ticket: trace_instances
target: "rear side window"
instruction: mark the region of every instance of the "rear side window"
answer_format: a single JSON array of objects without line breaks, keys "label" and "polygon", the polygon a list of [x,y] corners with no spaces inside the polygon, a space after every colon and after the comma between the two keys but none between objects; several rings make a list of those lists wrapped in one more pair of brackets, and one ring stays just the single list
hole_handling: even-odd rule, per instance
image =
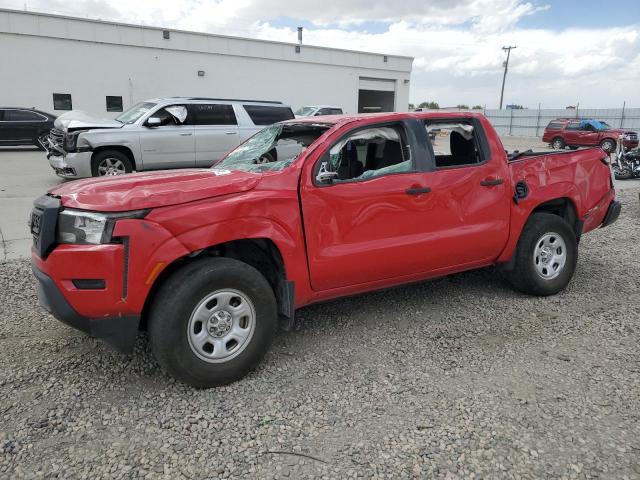
[{"label": "rear side window", "polygon": [[268,125],[295,118],[295,117],[292,111],[289,107],[279,106],[246,105],[245,105],[242,105],[255,125]]},{"label": "rear side window", "polygon": [[323,108],[315,115],[339,115],[343,114],[342,109],[334,108]]},{"label": "rear side window", "polygon": [[192,104],[188,106],[189,112],[188,118],[191,125],[237,125],[237,119],[232,105],[222,104]]},{"label": "rear side window", "polygon": [[29,122],[44,121],[45,119],[44,117],[34,112],[27,111],[23,110],[6,110],[4,121],[22,121]]},{"label": "rear side window", "polygon": [[471,122],[466,119],[454,119],[446,121],[431,121],[424,123],[433,148],[437,168],[446,168],[477,165],[484,162],[486,159],[480,147],[480,140],[478,131]]},{"label": "rear side window", "polygon": [[569,130],[579,130],[581,129],[580,124],[580,122],[571,122],[567,125],[566,129]]},{"label": "rear side window", "polygon": [[563,124],[558,122],[550,122],[547,126],[546,128],[549,130],[561,130],[563,126]]}]

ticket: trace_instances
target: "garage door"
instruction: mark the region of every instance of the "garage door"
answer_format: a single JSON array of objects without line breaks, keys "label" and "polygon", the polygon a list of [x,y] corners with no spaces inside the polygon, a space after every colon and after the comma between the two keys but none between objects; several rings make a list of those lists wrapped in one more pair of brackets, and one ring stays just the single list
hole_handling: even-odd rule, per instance
[{"label": "garage door", "polygon": [[384,79],[380,79],[367,77],[360,77],[359,82],[359,89],[362,90],[382,91],[391,92],[395,92],[395,80]]},{"label": "garage door", "polygon": [[371,78],[369,77],[360,77],[359,82],[358,111],[360,113],[392,112],[395,108],[395,90],[396,84],[395,80]]}]

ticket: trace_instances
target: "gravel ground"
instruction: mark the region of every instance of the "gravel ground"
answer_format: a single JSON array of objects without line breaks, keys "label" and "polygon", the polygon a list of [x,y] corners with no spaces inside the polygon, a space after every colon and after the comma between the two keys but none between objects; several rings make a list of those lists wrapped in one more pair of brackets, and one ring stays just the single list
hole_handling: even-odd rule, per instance
[{"label": "gravel ground", "polygon": [[35,306],[34,285],[27,260],[0,262],[0,478],[304,478],[308,477],[341,478],[356,476],[383,478],[640,478],[640,266],[640,212],[637,182],[629,182],[621,196],[625,206],[618,224],[583,237],[577,274],[565,293],[549,298],[534,298],[515,293],[488,269],[310,307],[298,312],[305,322],[300,332],[280,334],[262,366],[244,380],[227,387],[205,391],[189,389],[164,375],[153,361],[146,338],[141,337],[131,358],[120,356],[101,343],[63,325]]}]

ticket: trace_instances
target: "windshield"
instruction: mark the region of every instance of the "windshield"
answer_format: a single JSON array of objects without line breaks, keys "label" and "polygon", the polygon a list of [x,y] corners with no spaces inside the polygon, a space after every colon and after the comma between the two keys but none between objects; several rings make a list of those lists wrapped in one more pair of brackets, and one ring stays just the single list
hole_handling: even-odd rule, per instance
[{"label": "windshield", "polygon": [[273,125],[262,130],[242,144],[212,167],[217,168],[250,172],[278,171],[290,166],[299,155],[328,129],[328,125],[287,124],[283,125]]},{"label": "windshield", "polygon": [[310,116],[316,109],[316,107],[308,106],[306,106],[299,109],[295,112],[295,115],[300,116]]},{"label": "windshield", "polygon": [[134,123],[145,114],[157,105],[155,103],[147,102],[140,102],[124,112],[114,119],[124,124],[130,124]]}]

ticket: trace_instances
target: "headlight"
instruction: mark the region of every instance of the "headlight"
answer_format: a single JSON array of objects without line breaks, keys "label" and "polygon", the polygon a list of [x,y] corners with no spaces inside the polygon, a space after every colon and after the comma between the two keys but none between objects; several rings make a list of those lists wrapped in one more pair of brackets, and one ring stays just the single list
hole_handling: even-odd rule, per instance
[{"label": "headlight", "polygon": [[68,244],[103,244],[112,242],[112,235],[115,224],[118,219],[143,218],[148,212],[148,210],[109,214],[97,213],[78,210],[65,209],[59,214],[57,228],[56,237],[57,243]]}]

